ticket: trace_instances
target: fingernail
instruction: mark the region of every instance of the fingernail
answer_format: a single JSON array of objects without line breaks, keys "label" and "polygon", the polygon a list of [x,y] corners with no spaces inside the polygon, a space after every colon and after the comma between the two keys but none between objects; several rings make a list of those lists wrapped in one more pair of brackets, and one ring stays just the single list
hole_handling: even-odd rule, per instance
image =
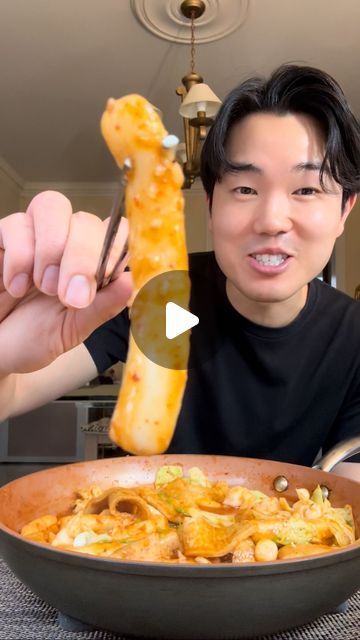
[{"label": "fingernail", "polygon": [[88,280],[85,276],[81,275],[74,275],[71,279],[68,285],[65,296],[65,302],[70,306],[80,308],[85,307],[90,303],[91,289],[90,284]]},{"label": "fingernail", "polygon": [[59,271],[60,269],[58,265],[50,265],[45,269],[41,283],[41,289],[45,294],[50,295],[57,295],[58,285]]},{"label": "fingernail", "polygon": [[25,273],[21,273],[14,276],[8,288],[10,293],[14,297],[19,298],[24,296],[29,286],[29,275]]}]

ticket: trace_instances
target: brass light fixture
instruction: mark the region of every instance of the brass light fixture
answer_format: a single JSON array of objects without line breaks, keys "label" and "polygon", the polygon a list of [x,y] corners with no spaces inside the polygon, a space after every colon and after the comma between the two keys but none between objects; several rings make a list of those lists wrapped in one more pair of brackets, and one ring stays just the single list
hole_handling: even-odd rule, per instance
[{"label": "brass light fixture", "polygon": [[179,160],[183,162],[183,169],[185,177],[184,188],[191,188],[194,181],[199,175],[200,154],[202,145],[207,133],[207,128],[213,123],[213,119],[222,103],[208,85],[203,82],[203,78],[195,70],[195,20],[204,13],[206,6],[204,0],[184,0],[180,7],[181,13],[187,18],[191,20],[191,45],[190,72],[182,78],[183,86],[179,86],[175,91],[181,98],[181,105],[178,111],[183,118],[184,127],[185,147],[181,158],[181,148],[178,153]]}]

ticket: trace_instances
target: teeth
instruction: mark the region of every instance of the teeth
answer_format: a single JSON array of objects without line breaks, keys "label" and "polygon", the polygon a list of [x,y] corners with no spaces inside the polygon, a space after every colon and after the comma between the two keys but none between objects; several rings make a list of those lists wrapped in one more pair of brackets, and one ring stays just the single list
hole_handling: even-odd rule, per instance
[{"label": "teeth", "polygon": [[276,255],[270,254],[257,254],[253,257],[261,264],[271,266],[278,266],[283,262],[284,262],[287,257],[287,255],[280,254]]}]

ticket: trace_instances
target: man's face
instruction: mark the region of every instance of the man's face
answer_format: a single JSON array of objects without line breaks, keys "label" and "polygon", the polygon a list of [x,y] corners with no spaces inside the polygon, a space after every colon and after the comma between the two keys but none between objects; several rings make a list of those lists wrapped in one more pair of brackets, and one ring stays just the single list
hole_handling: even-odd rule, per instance
[{"label": "man's face", "polygon": [[226,174],[215,186],[210,224],[217,261],[227,278],[227,284],[240,311],[249,304],[278,302],[303,300],[308,282],[320,273],[330,257],[336,238],[342,233],[345,220],[354,202],[354,197],[341,210],[342,190],[329,176],[323,175],[328,192],[324,192],[319,181],[319,169],[324,153],[324,140],[315,122],[307,116],[289,114],[281,116],[273,114],[260,113],[248,116],[232,128],[226,148],[228,160],[240,166],[238,171]]}]

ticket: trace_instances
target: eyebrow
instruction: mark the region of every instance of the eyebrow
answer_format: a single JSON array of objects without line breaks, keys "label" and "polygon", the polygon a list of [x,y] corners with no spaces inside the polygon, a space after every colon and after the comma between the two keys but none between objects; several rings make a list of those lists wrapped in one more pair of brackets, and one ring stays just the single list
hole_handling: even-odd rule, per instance
[{"label": "eyebrow", "polygon": [[322,164],[322,162],[317,161],[319,162],[303,162],[299,163],[293,167],[292,167],[291,171],[297,172],[306,171],[314,171],[319,172],[321,168]]},{"label": "eyebrow", "polygon": [[[247,172],[254,173],[259,175],[263,175],[264,171],[258,166],[252,163],[248,163],[236,162],[227,161],[225,169],[225,173],[242,173]],[[290,171],[295,172],[311,171],[320,172],[322,162],[318,161],[316,162],[301,162],[292,167]],[[326,168],[324,173],[327,173]]]},{"label": "eyebrow", "polygon": [[237,173],[250,172],[255,173],[261,175],[264,173],[262,169],[256,165],[252,163],[240,163],[228,161],[226,162],[225,173]]}]

